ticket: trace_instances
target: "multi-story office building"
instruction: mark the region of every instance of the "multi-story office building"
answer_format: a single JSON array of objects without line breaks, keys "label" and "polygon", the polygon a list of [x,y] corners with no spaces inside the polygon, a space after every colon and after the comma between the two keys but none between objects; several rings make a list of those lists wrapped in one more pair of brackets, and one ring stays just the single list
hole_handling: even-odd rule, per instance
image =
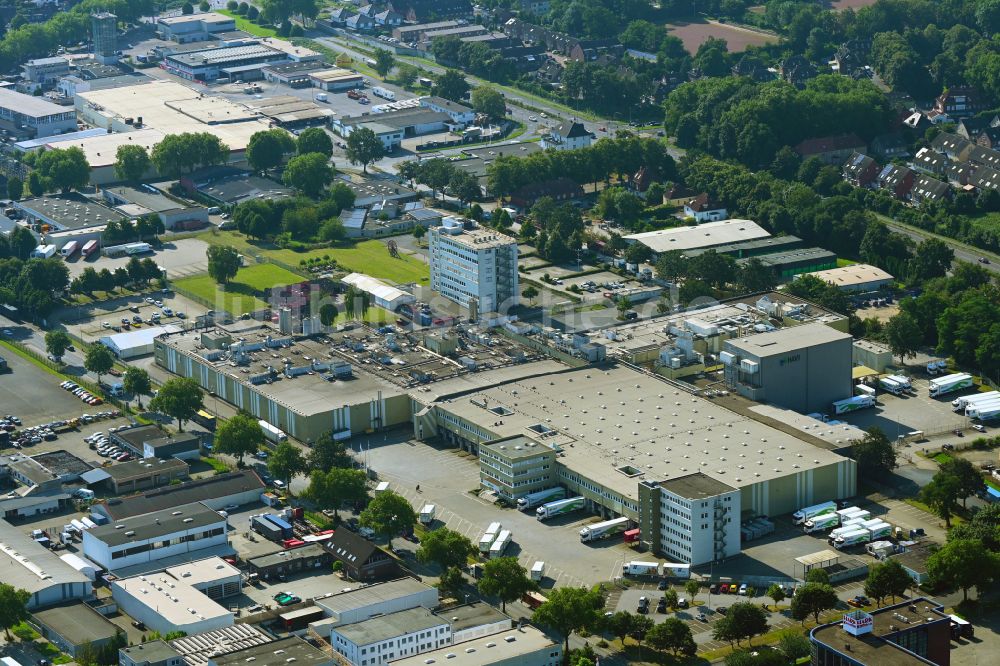
[{"label": "multi-story office building", "polygon": [[61,78],[70,74],[69,60],[62,56],[32,59],[21,65],[24,78],[31,83],[43,85],[56,83]]},{"label": "multi-story office building", "polygon": [[110,64],[118,61],[117,28],[117,16],[108,12],[100,12],[91,15],[91,26],[94,54],[95,59],[104,64]]},{"label": "multi-story office building", "polygon": [[474,300],[479,312],[494,312],[504,310],[517,305],[519,299],[517,266],[518,260],[517,240],[503,234],[478,227],[457,218],[445,218],[441,227],[431,228],[429,236],[431,279],[431,287],[443,296],[463,306],[469,306]]},{"label": "multi-story office building", "polygon": [[698,565],[735,555],[740,552],[740,490],[699,472],[663,481],[646,480],[639,483],[640,510],[640,530],[647,534],[658,534],[659,542],[653,549],[678,562]]},{"label": "multi-story office building", "polygon": [[417,607],[334,628],[330,639],[332,647],[354,666],[382,666],[392,660],[415,655],[451,644],[451,628],[447,619],[436,615],[422,607]]},{"label": "multi-story office building", "polygon": [[548,447],[540,446],[528,437],[520,436],[479,446],[481,484],[489,488],[508,501],[512,501],[523,495],[554,487],[556,452]]},{"label": "multi-story office building", "polygon": [[41,98],[23,94],[9,89],[0,89],[0,128],[6,129],[16,137],[40,138],[75,131],[77,127],[76,113],[73,109],[60,106]]}]

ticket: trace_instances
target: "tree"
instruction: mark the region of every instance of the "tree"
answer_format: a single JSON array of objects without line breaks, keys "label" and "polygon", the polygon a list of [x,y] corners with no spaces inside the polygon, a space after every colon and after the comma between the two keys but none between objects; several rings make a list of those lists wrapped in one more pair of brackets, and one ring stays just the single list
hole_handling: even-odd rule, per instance
[{"label": "tree", "polygon": [[968,599],[968,590],[973,587],[986,586],[997,578],[1000,570],[1000,555],[987,550],[981,541],[974,539],[955,539],[948,542],[927,560],[927,569],[931,580],[937,584],[948,585],[962,589],[964,601]]},{"label": "tree", "polygon": [[151,380],[147,371],[134,365],[129,365],[126,369],[123,376],[123,386],[126,393],[136,397],[139,409],[142,409],[141,399],[143,395],[149,395],[152,390]]},{"label": "tree", "polygon": [[471,98],[472,107],[477,113],[485,115],[492,122],[496,122],[502,120],[506,115],[506,102],[503,95],[495,88],[491,86],[479,86],[472,91]]},{"label": "tree", "polygon": [[945,521],[946,528],[951,528],[951,519],[958,507],[958,501],[961,489],[959,480],[953,475],[940,471],[934,475],[931,481],[920,490],[920,499],[931,508],[934,513]]},{"label": "tree", "polygon": [[528,299],[532,306],[534,305],[534,301],[539,294],[539,290],[530,284],[522,290],[522,296]]},{"label": "tree", "polygon": [[416,224],[413,229],[412,232],[413,237],[419,242],[426,234],[426,228],[420,224]]},{"label": "tree", "polygon": [[804,622],[811,614],[817,624],[819,621],[819,615],[825,610],[835,608],[838,602],[837,594],[829,584],[807,582],[798,589],[792,599],[791,606],[791,614],[793,618]]},{"label": "tree", "polygon": [[618,611],[604,618],[603,625],[606,629],[619,639],[624,647],[626,637],[630,634],[635,616],[627,611]]},{"label": "tree", "polygon": [[258,171],[266,172],[280,165],[285,155],[292,152],[296,149],[296,143],[288,132],[279,127],[254,133],[250,138],[246,150],[246,158],[251,167]]},{"label": "tree", "polygon": [[823,584],[829,584],[830,582],[829,574],[825,569],[816,567],[818,568],[813,568],[808,571],[805,577],[805,582],[809,582]]},{"label": "tree", "polygon": [[385,79],[396,63],[393,53],[388,50],[380,48],[376,48],[374,52],[374,68],[380,78]]},{"label": "tree", "polygon": [[354,463],[343,442],[334,440],[331,433],[327,433],[314,443],[308,457],[309,469],[327,470],[335,468],[351,468]]},{"label": "tree", "polygon": [[132,184],[138,184],[151,166],[151,162],[149,154],[144,146],[136,144],[127,144],[118,147],[114,167],[116,177]]},{"label": "tree", "polygon": [[406,499],[397,493],[390,491],[385,491],[378,494],[360,515],[359,520],[360,524],[371,528],[377,533],[386,537],[391,549],[392,543],[392,538],[405,530],[411,530],[416,521],[415,511]]},{"label": "tree", "polygon": [[366,474],[361,470],[342,468],[334,468],[326,471],[314,469],[310,475],[310,482],[305,492],[305,497],[316,503],[321,508],[334,510],[335,518],[344,502],[362,502],[367,495]]},{"label": "tree", "polygon": [[655,265],[657,277],[663,280],[673,282],[686,274],[686,261],[681,251],[677,250],[670,250],[660,254]]},{"label": "tree", "polygon": [[240,256],[234,248],[228,246],[216,245],[210,245],[207,250],[208,268],[208,273],[217,284],[225,285],[233,278],[237,275],[241,263]]},{"label": "tree", "polygon": [[57,359],[61,359],[67,349],[72,343],[67,333],[61,330],[53,330],[46,333],[45,338],[45,343],[48,354]]},{"label": "tree", "polygon": [[293,477],[305,472],[307,468],[305,459],[300,448],[287,440],[278,444],[270,453],[267,463],[268,470],[274,477],[282,480],[289,486]]},{"label": "tree", "polygon": [[772,583],[767,590],[766,595],[774,601],[775,608],[777,611],[778,604],[786,598],[786,595],[783,586],[776,583]]},{"label": "tree", "polygon": [[319,307],[319,312],[320,320],[323,326],[331,326],[335,321],[338,314],[338,308],[332,303],[325,303]]},{"label": "tree", "polygon": [[768,628],[767,617],[764,611],[760,606],[748,601],[734,604],[723,618],[717,621],[714,629],[713,636],[716,640],[735,641],[738,646],[744,638],[749,640],[752,646],[752,638],[757,635],[765,633]]},{"label": "tree", "polygon": [[334,175],[334,170],[328,163],[328,159],[325,155],[318,153],[309,153],[292,157],[286,165],[283,176],[284,183],[309,197],[315,198],[319,196],[332,179]]},{"label": "tree", "polygon": [[900,358],[900,362],[905,365],[905,359],[915,357],[923,339],[923,333],[913,316],[906,312],[898,312],[889,319],[884,328],[886,340],[892,353]]},{"label": "tree", "polygon": [[396,70],[396,81],[401,87],[408,88],[419,78],[419,70],[416,66],[409,64],[400,64]]},{"label": "tree", "polygon": [[186,1],[182,6],[181,10],[183,15],[192,15],[194,12],[194,6],[190,1]]},{"label": "tree", "polygon": [[200,4],[199,2],[199,7],[200,11],[204,12],[208,12],[211,8],[211,6],[208,0],[201,0]]},{"label": "tree", "polygon": [[13,643],[13,638],[10,633],[10,628],[29,618],[27,604],[31,597],[29,592],[6,583],[0,583],[0,625],[4,630],[8,644]]},{"label": "tree", "polygon": [[40,173],[36,170],[29,173],[27,184],[28,189],[31,194],[36,197],[40,196],[45,193],[46,185]]},{"label": "tree", "polygon": [[74,189],[81,189],[89,184],[90,176],[90,167],[86,157],[82,150],[78,146],[65,149],[51,149],[44,152],[35,160],[35,167],[42,179],[48,187],[57,189],[64,193]]},{"label": "tree", "polygon": [[965,458],[953,458],[941,464],[941,471],[957,480],[958,494],[965,508],[968,496],[974,496],[985,491],[986,485],[981,474],[971,461]]},{"label": "tree", "polygon": [[912,579],[898,561],[892,559],[870,566],[868,575],[866,579],[864,588],[865,594],[875,599],[879,607],[885,597],[891,596],[894,602],[896,596],[902,596],[912,583]]},{"label": "tree", "polygon": [[685,590],[689,597],[691,597],[691,603],[694,604],[694,599],[698,593],[700,589],[700,585],[699,581],[694,579],[689,579],[684,585]]},{"label": "tree", "polygon": [[15,176],[8,177],[7,186],[7,197],[13,200],[18,200],[23,196],[24,184],[22,180]]},{"label": "tree", "polygon": [[647,641],[654,649],[667,651],[676,656],[694,657],[697,647],[692,635],[690,625],[676,617],[668,617],[667,619],[651,628],[645,637]]},{"label": "tree", "polygon": [[345,311],[349,318],[364,317],[370,306],[370,294],[366,291],[359,289],[354,285],[350,285],[345,294],[344,301]]},{"label": "tree", "polygon": [[616,299],[615,303],[619,319],[625,319],[626,314],[632,306],[632,303],[629,297],[623,295]]},{"label": "tree", "polygon": [[152,164],[162,175],[175,178],[199,166],[209,166],[225,162],[231,152],[218,136],[208,132],[199,133],[185,133],[168,135],[155,145],[150,156]]},{"label": "tree", "polygon": [[363,172],[367,173],[367,166],[385,156],[385,149],[383,144],[372,129],[363,127],[351,132],[346,141],[346,155],[351,164],[362,164]]},{"label": "tree", "polygon": [[672,611],[678,607],[679,598],[677,592],[673,588],[669,588],[664,591],[663,598],[667,607]]},{"label": "tree", "polygon": [[460,593],[465,584],[465,578],[460,568],[456,567],[452,567],[444,571],[440,577],[437,586],[442,596],[446,597],[450,596],[457,597]]},{"label": "tree", "polygon": [[[240,412],[224,422],[217,428],[215,435],[214,451],[228,454],[237,458],[240,468],[244,464],[243,460],[246,455],[254,455],[265,441],[265,435],[257,419],[245,412]],[[150,404],[152,408],[157,409],[157,402],[163,393],[163,388]]]},{"label": "tree", "polygon": [[641,654],[642,643],[646,638],[649,632],[656,624],[653,618],[643,615],[634,615],[632,621],[632,625],[629,634],[639,645]]},{"label": "tree", "polygon": [[911,278],[922,283],[927,280],[938,277],[945,277],[954,260],[954,251],[940,239],[934,238],[924,239],[918,246],[910,265]]},{"label": "tree", "polygon": [[765,264],[758,257],[750,257],[737,271],[736,281],[741,291],[750,293],[773,290],[777,282],[777,278],[773,269]]},{"label": "tree", "polygon": [[85,369],[96,374],[100,383],[102,375],[112,369],[114,362],[114,357],[109,349],[102,344],[97,343],[90,346],[87,350],[85,355],[84,364]]},{"label": "tree", "polygon": [[855,460],[862,474],[876,476],[894,469],[897,465],[895,452],[887,436],[876,426],[872,426],[867,430],[865,435],[862,439],[852,441],[850,454]]},{"label": "tree", "polygon": [[432,94],[456,102],[461,102],[469,90],[470,86],[460,71],[453,69],[448,69],[443,73],[438,75],[432,88]]},{"label": "tree", "polygon": [[452,176],[448,186],[450,193],[466,205],[482,196],[482,191],[477,178],[472,174],[468,172],[460,170],[456,170]]},{"label": "tree", "polygon": [[536,624],[548,626],[564,638],[564,653],[569,654],[569,637],[575,631],[592,629],[598,622],[598,611],[604,607],[604,600],[599,590],[589,590],[585,588],[564,587],[553,589],[547,600],[533,612],[532,621]]},{"label": "tree", "polygon": [[[191,419],[199,410],[203,409],[203,395],[200,387],[194,379],[180,377],[167,380],[158,391],[156,395],[150,402],[150,409],[170,416],[178,420],[179,431],[183,431],[184,422]],[[216,438],[218,448],[219,435],[217,431]],[[222,427],[226,426],[230,422],[226,422]],[[261,441],[264,436],[261,432]],[[234,425],[233,432],[237,430]],[[255,425],[256,420],[252,420]]]},{"label": "tree", "polygon": [[466,566],[468,558],[477,555],[478,549],[469,539],[459,532],[446,528],[439,528],[427,534],[423,539],[416,555],[418,560],[425,563],[433,562],[444,570]]},{"label": "tree", "polygon": [[328,158],[332,156],[333,150],[333,142],[328,133],[322,127],[312,127],[303,131],[298,137],[296,144],[297,154],[302,155],[312,153],[318,153],[324,155]]},{"label": "tree", "polygon": [[526,569],[520,565],[516,557],[498,557],[490,560],[484,565],[482,574],[478,582],[478,589],[483,595],[499,597],[502,603],[502,609],[505,613],[506,603],[517,600],[526,592],[537,589],[537,585],[530,578]]}]

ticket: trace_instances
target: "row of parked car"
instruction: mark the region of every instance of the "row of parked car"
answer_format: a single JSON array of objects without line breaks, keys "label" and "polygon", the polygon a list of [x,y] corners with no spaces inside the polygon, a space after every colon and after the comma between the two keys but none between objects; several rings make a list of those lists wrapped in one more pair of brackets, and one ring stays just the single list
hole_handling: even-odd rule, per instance
[{"label": "row of parked car", "polygon": [[13,448],[19,449],[46,441],[51,441],[57,438],[54,428],[62,426],[65,422],[59,421],[21,429],[22,422],[19,417],[12,415],[6,415],[0,421],[0,430],[9,433],[16,433],[9,442]]},{"label": "row of parked car", "polygon": [[69,391],[86,403],[93,406],[103,404],[103,399],[93,395],[87,390],[72,381],[65,381],[60,384],[62,389]]},{"label": "row of parked car", "polygon": [[[100,456],[105,457],[118,462],[125,462],[132,459],[131,454],[115,444],[111,443],[109,437],[102,432],[97,432],[84,439],[90,449],[95,450]],[[116,429],[109,429],[109,432],[114,432]]]}]

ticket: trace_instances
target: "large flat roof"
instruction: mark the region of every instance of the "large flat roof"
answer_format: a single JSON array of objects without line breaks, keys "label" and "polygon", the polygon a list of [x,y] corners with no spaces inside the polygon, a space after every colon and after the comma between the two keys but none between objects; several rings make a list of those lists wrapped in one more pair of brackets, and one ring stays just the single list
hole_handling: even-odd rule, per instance
[{"label": "large flat roof", "polygon": [[561,650],[561,645],[533,626],[527,625],[522,627],[479,638],[389,662],[391,666],[425,666],[429,663],[446,664],[450,666],[487,666],[497,663],[518,663],[517,658],[522,655],[526,655],[542,650]]},{"label": "large flat roof", "polygon": [[[609,365],[601,367],[587,367],[503,383],[481,390],[445,398],[435,403],[439,408],[472,422],[496,439],[524,435],[560,451],[559,463],[627,497],[635,497],[639,480],[669,480],[699,471],[730,486],[741,487],[844,461],[843,457],[662,381],[621,366]],[[627,464],[639,473],[627,475],[618,470]]]},{"label": "large flat roof", "polygon": [[640,242],[647,246],[654,252],[659,253],[675,250],[682,251],[730,244],[771,236],[768,232],[751,220],[730,219],[716,222],[710,222],[693,226],[679,227],[633,234],[624,236],[625,241]]},{"label": "large flat roof", "polygon": [[138,145],[151,152],[154,146],[164,138],[165,134],[157,129],[146,128],[130,132],[109,134],[105,132],[97,135],[82,137],[72,142],[71,146],[66,142],[50,143],[55,147],[63,148],[70,147],[80,148],[84,153],[89,164],[94,168],[110,166],[115,163],[118,148],[125,145]]},{"label": "large flat roof", "polygon": [[265,485],[253,470],[244,470],[188,481],[180,484],[168,486],[120,499],[115,498],[105,501],[105,509],[112,520],[120,520],[204,500],[216,499],[252,490],[264,491]]},{"label": "large flat roof", "polygon": [[137,601],[154,611],[170,624],[183,626],[189,623],[232,616],[231,612],[192,586],[178,580],[162,572],[154,574],[136,576],[113,581],[112,585],[120,588],[125,591]]},{"label": "large flat roof", "polygon": [[357,623],[336,627],[333,631],[356,645],[361,646],[379,642],[407,634],[425,630],[435,627],[449,624],[447,619],[438,616],[427,609],[419,607],[374,617]]},{"label": "large flat roof", "polygon": [[97,641],[114,637],[120,631],[117,627],[103,616],[82,602],[79,602],[32,612],[35,621],[42,623],[76,646],[92,641]]},{"label": "large flat roof", "polygon": [[57,554],[34,541],[27,535],[4,520],[0,520],[0,568],[3,572],[3,581],[17,588],[24,589],[33,594],[39,591],[63,584],[89,584],[90,580],[84,575],[59,558]]},{"label": "large flat roof", "polygon": [[697,473],[675,478],[662,482],[660,486],[674,494],[687,499],[703,499],[734,491],[735,488],[697,471]]},{"label": "large flat roof", "polygon": [[479,250],[516,245],[518,240],[495,230],[477,226],[471,229],[463,229],[458,233],[453,234],[447,232],[445,227],[438,227],[433,230],[441,240],[463,246],[473,250]]},{"label": "large flat roof", "polygon": [[855,264],[811,273],[809,274],[835,286],[842,287],[854,286],[875,281],[886,281],[894,279],[892,275],[880,268],[867,264]]},{"label": "large flat roof", "polygon": [[764,358],[786,354],[803,348],[835,342],[854,339],[850,334],[844,333],[822,323],[809,323],[801,325],[729,340],[726,344],[742,351],[760,358]]},{"label": "large flat roof", "polygon": [[66,229],[77,229],[105,225],[112,220],[116,221],[126,219],[122,214],[107,207],[93,202],[78,194],[67,194],[65,195],[51,195],[28,199],[15,203],[17,207],[34,217],[47,219]]},{"label": "large flat roof", "polygon": [[497,623],[511,618],[494,607],[484,602],[473,602],[461,606],[451,607],[440,612],[440,616],[447,618],[454,632],[474,627]]},{"label": "large flat roof", "polygon": [[42,97],[23,94],[7,88],[0,88],[0,108],[8,109],[16,113],[35,118],[39,118],[71,112],[69,108],[52,103]]},{"label": "large flat roof", "polygon": [[164,569],[170,576],[189,585],[196,586],[200,584],[214,583],[220,580],[241,576],[241,571],[218,556],[215,556],[182,564]]},{"label": "large flat roof", "polygon": [[114,522],[91,529],[88,534],[110,546],[117,546],[133,542],[140,542],[176,532],[204,527],[226,521],[220,514],[200,503],[191,503]]},{"label": "large flat roof", "polygon": [[218,666],[227,666],[251,662],[256,666],[284,666],[294,661],[297,664],[319,664],[333,661],[333,657],[297,636],[290,636],[270,643],[248,647],[244,649],[213,658],[213,662]]},{"label": "large flat roof", "polygon": [[412,594],[420,593],[433,588],[415,579],[407,577],[381,583],[354,588],[315,601],[334,615],[339,615],[345,612]]},{"label": "large flat roof", "polygon": [[276,565],[285,564],[292,561],[314,557],[321,555],[326,551],[319,543],[314,543],[292,549],[280,550],[254,557],[248,559],[248,563],[258,568],[264,568]]},{"label": "large flat roof", "polygon": [[235,624],[230,626],[219,629],[174,639],[169,642],[169,646],[180,655],[188,666],[204,666],[209,659],[257,645],[262,645],[274,641],[273,637],[265,633],[254,624]]},{"label": "large flat roof", "polygon": [[225,47],[212,47],[201,50],[168,56],[168,60],[176,61],[188,66],[205,66],[221,64],[249,59],[268,57],[282,57],[285,53],[260,44],[250,44],[246,45]]}]

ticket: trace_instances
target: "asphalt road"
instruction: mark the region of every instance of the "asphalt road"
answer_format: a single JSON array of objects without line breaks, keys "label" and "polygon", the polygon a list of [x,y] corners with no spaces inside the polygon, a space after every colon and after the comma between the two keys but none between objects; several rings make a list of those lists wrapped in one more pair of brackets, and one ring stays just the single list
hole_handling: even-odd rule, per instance
[{"label": "asphalt road", "polygon": [[985,256],[991,260],[989,264],[979,264],[993,273],[1000,273],[1000,258],[983,251],[971,249],[952,240],[937,234],[931,234],[897,222],[885,217],[881,217],[887,227],[898,233],[906,236],[918,243],[928,238],[939,238],[954,251],[955,259],[971,263],[978,263],[980,259]]}]

